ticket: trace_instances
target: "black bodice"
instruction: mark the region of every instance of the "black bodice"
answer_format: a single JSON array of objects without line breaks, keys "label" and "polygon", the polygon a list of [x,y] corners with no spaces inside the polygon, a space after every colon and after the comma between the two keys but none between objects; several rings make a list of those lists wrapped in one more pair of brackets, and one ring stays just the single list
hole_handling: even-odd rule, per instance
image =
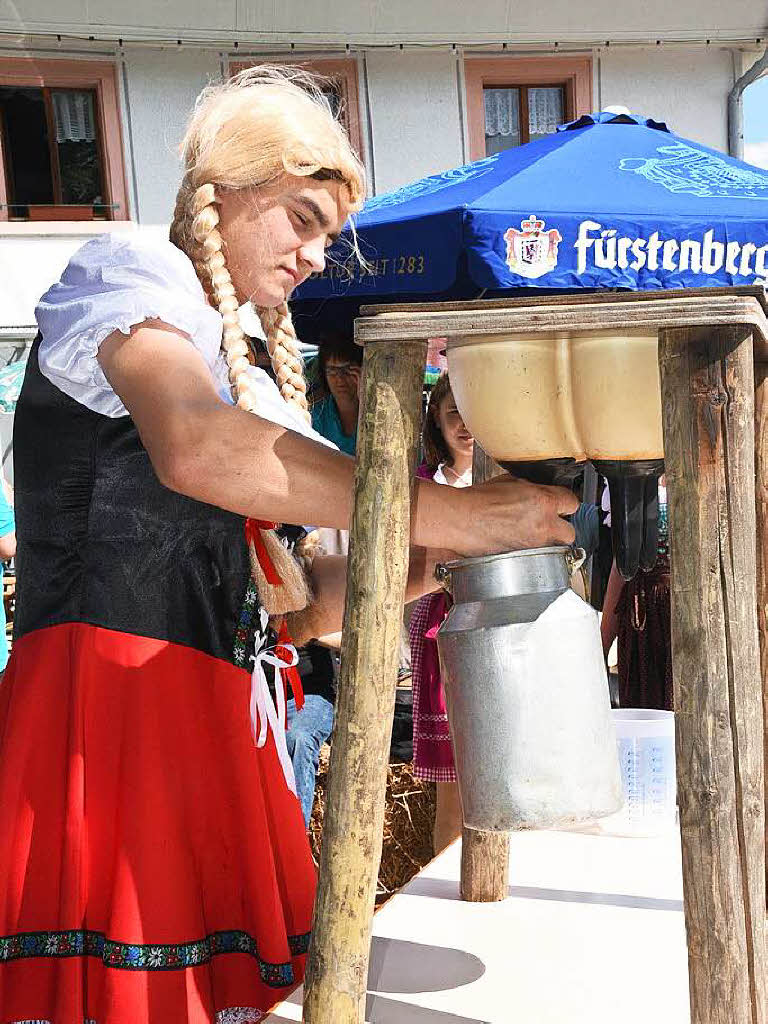
[{"label": "black bodice", "polygon": [[159,482],[130,415],[112,418],[95,413],[60,391],[40,373],[38,358],[39,337],[32,348],[14,422],[14,472],[18,578],[15,638],[34,630],[66,622],[81,622],[186,645],[231,661],[234,637],[250,575],[242,517],[174,493]]}]

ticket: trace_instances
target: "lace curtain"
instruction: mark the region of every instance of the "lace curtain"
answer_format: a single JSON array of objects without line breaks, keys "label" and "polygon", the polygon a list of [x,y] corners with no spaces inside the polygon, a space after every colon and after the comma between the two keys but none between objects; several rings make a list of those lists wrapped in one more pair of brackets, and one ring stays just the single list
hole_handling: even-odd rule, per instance
[{"label": "lace curtain", "polygon": [[65,91],[55,91],[51,94],[57,143],[72,142],[94,142],[96,138],[93,97],[90,92],[67,90]]},{"label": "lace curtain", "polygon": [[[512,87],[484,88],[485,134],[487,138],[515,136],[520,135],[520,89]],[[527,88],[529,117],[528,129],[529,137],[533,138],[552,133],[564,121],[563,92],[561,86],[553,87],[531,87]]]},{"label": "lace curtain", "polygon": [[519,135],[520,131],[519,114],[519,88],[484,88],[485,132],[486,137]]},{"label": "lace curtain", "polygon": [[564,122],[563,96],[561,87],[534,87],[528,89],[529,123],[529,134],[531,138],[553,133],[559,125]]}]

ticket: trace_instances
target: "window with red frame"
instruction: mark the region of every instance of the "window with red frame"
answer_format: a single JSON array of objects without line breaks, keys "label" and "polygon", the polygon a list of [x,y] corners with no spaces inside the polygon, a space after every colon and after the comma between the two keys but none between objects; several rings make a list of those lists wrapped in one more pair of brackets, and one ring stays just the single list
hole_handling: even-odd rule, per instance
[{"label": "window with red frame", "polygon": [[487,156],[542,138],[556,130],[557,126],[567,120],[569,114],[564,85],[532,86],[509,86],[487,85],[483,87],[485,152]]},{"label": "window with red frame", "polygon": [[8,213],[10,219],[46,219],[65,213],[68,219],[111,219],[111,205],[107,200],[105,184],[103,140],[100,136],[97,89],[88,88],[53,88],[22,85],[0,85],[0,130],[2,140]]},{"label": "window with red frame", "polygon": [[[357,64],[354,58],[336,59],[317,58],[313,60],[308,58],[295,62],[301,67],[320,76],[324,80],[321,84],[322,90],[328,98],[334,113],[346,129],[354,150],[361,156],[362,151],[357,74]],[[229,70],[232,75],[258,62],[231,61]]]},{"label": "window with red frame", "polygon": [[592,65],[589,56],[557,56],[548,57],[518,57],[466,58],[465,72],[470,159],[475,160],[545,137],[560,124],[590,111],[592,99]]}]

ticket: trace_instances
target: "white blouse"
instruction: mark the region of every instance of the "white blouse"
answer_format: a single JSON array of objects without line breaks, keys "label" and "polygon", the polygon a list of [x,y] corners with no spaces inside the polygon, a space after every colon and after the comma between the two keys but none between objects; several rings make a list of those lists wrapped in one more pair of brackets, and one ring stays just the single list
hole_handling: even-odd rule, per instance
[{"label": "white blouse", "polygon": [[453,479],[449,480],[445,474],[446,463],[441,462],[438,466],[433,477],[434,482],[459,488],[471,486],[472,482],[472,471],[471,467],[459,475],[454,475]]},{"label": "white blouse", "polygon": [[[41,373],[64,393],[95,412],[113,418],[129,415],[121,400],[112,389],[97,359],[100,344],[115,331],[128,335],[132,326],[156,318],[185,333],[207,364],[222,400],[232,403],[226,363],[221,351],[222,319],[218,311],[209,305],[190,259],[169,241],[140,235],[111,233],[90,240],[75,253],[59,279],[40,299],[35,314],[42,337],[38,354]],[[257,415],[335,448],[333,444],[311,428],[294,405],[284,401],[270,376],[262,368],[250,367]]]}]

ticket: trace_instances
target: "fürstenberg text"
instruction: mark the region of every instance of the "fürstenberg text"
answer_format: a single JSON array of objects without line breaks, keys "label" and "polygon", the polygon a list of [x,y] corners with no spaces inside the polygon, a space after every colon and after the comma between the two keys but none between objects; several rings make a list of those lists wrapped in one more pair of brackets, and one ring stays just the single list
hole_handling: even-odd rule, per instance
[{"label": "f\u00fcrstenberg text", "polygon": [[592,253],[594,266],[603,269],[618,269],[636,271],[646,268],[651,271],[661,269],[672,272],[687,270],[712,276],[724,267],[727,273],[744,277],[757,276],[763,284],[768,278],[768,245],[757,246],[750,242],[743,243],[732,241],[725,243],[716,240],[712,229],[705,232],[702,239],[662,239],[658,231],[651,233],[648,238],[619,236],[617,229],[606,229],[598,222],[588,220],[580,223],[574,247],[577,251],[577,273],[584,273],[587,268],[588,254]]}]

